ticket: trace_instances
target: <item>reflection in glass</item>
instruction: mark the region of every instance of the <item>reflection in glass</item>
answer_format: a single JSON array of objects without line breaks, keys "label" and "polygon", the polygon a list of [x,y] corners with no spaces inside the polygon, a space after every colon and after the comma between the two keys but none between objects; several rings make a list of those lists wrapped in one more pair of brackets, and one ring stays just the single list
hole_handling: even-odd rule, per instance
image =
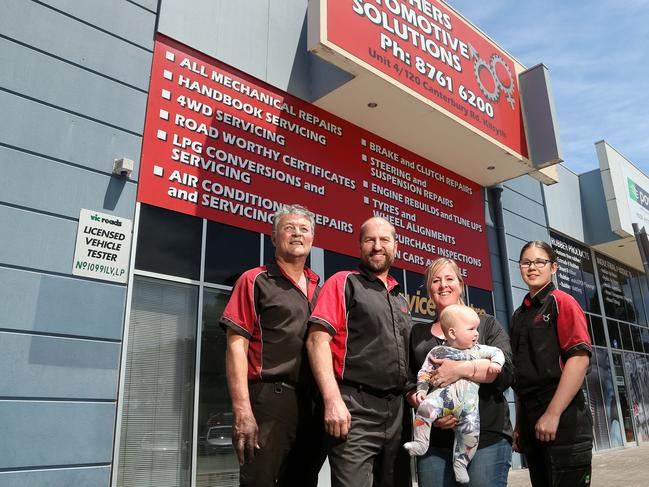
[{"label": "reflection in glass", "polygon": [[644,349],[646,353],[649,353],[649,329],[647,328],[641,328],[641,332]]},{"label": "reflection in glass", "polygon": [[638,276],[638,272],[612,259],[596,253],[596,260],[598,267],[598,273],[601,286],[601,290],[606,316],[612,318],[630,322],[636,322],[637,317],[631,285],[630,281]]},{"label": "reflection in glass", "polygon": [[329,279],[335,272],[353,270],[358,268],[359,262],[358,257],[353,257],[346,255],[326,250],[324,252],[324,270],[325,274],[324,279]]},{"label": "reflection in glass", "polygon": [[143,204],[140,207],[140,213],[137,248],[135,260],[135,267],[141,270],[199,280],[200,274],[202,229],[203,219]]},{"label": "reflection in glass", "polygon": [[571,239],[550,231],[551,243],[556,254],[559,268],[557,275],[557,283],[560,289],[574,297],[585,312],[601,313],[598,299],[594,274],[594,269],[589,248]]},{"label": "reflection in glass", "polygon": [[641,331],[640,327],[632,325],[630,327],[632,338],[634,348],[636,352],[643,353],[643,345]]},{"label": "reflection in glass", "polygon": [[646,315],[643,301],[640,286],[640,280],[645,280],[644,274],[640,274],[634,273],[634,276],[630,280],[631,289],[633,297],[632,296],[636,317],[636,321],[634,322],[641,324],[646,323]]},{"label": "reflection in glass", "polygon": [[630,329],[629,328],[630,324],[619,322],[620,335],[622,342],[622,348],[629,351],[633,351],[633,346]]},{"label": "reflection in glass", "polygon": [[405,294],[409,304],[409,309],[413,317],[426,320],[432,319],[434,312],[434,305],[432,301],[428,299],[428,294],[425,282],[425,276],[422,274],[406,270],[406,287]]},{"label": "reflection in glass", "polygon": [[597,450],[601,450],[610,448],[610,443],[603,396],[600,381],[600,372],[597,363],[597,354],[594,354],[591,360],[591,366],[586,377],[586,382],[588,393],[589,404],[593,418],[594,433],[595,439],[595,445]]},{"label": "reflection in glass", "polygon": [[607,349],[596,348],[595,352],[601,380],[602,392],[610,436],[611,447],[615,447],[622,446],[622,441],[621,426],[618,415],[617,403],[615,393],[612,370],[609,359]]},{"label": "reflection in glass", "polygon": [[239,485],[239,469],[238,462],[231,443],[232,416],[230,398],[227,386],[225,367],[226,335],[218,323],[230,295],[222,291],[206,289],[203,296],[203,312],[202,321],[198,421],[197,474],[196,485],[201,486],[214,486],[233,487]]},{"label": "reflection in glass", "polygon": [[607,320],[610,345],[613,348],[622,349],[622,341],[621,341],[619,329],[617,321],[611,320]]},{"label": "reflection in glass", "polygon": [[647,278],[645,274],[641,274],[639,277],[639,286],[641,290],[641,296],[643,307],[645,311],[644,315],[645,317],[644,321],[639,321],[639,324],[643,326],[649,326],[649,283],[647,282]]},{"label": "reflection in glass", "polygon": [[495,315],[492,292],[485,290],[469,286],[467,286],[468,304],[479,310],[483,310],[485,314]]},{"label": "reflection in glass", "polygon": [[640,440],[645,442],[649,441],[649,361],[647,355],[632,354],[628,353],[624,355],[624,363],[626,372],[628,376],[628,393],[630,405],[636,429]]},{"label": "reflection in glass", "polygon": [[275,248],[273,244],[271,235],[263,234],[263,247],[264,251],[263,256],[263,263],[267,262],[274,257],[275,253]]},{"label": "reflection in glass", "polygon": [[596,283],[593,266],[592,262],[589,261],[588,269],[584,268],[582,274],[586,295],[586,299],[588,306],[586,310],[595,313],[600,314],[601,312]]},{"label": "reflection in glass", "polygon": [[635,441],[635,436],[632,421],[632,413],[629,402],[627,398],[627,389],[625,379],[622,355],[621,353],[612,353],[615,373],[615,381],[620,402],[620,407],[622,412],[625,437],[626,442],[631,442]]},{"label": "reflection in glass", "polygon": [[421,296],[427,296],[428,294],[426,287],[425,279],[425,275],[423,274],[407,270],[405,271],[407,283],[406,281],[407,287],[406,292],[411,295],[419,291]]},{"label": "reflection in glass", "polygon": [[603,321],[600,316],[592,315],[588,315],[590,319],[591,324],[593,344],[606,347],[607,345]]},{"label": "reflection in glass", "polygon": [[637,315],[636,310],[634,305],[634,301],[633,294],[631,286],[631,282],[636,273],[633,272],[632,276],[623,276],[623,280],[621,281],[624,298],[624,304],[625,308],[624,315],[620,317],[623,320],[630,322],[637,322]]},{"label": "reflection in glass", "polygon": [[236,281],[243,271],[260,265],[260,234],[247,230],[214,222],[208,222],[205,263],[205,282],[233,286]]}]

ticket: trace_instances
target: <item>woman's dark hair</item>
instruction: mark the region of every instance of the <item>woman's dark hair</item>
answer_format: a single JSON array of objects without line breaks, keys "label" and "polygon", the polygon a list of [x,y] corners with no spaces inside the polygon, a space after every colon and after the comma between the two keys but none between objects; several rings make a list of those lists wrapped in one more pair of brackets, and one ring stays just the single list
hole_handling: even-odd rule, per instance
[{"label": "woman's dark hair", "polygon": [[549,258],[552,263],[556,263],[557,259],[556,255],[550,244],[544,241],[540,240],[534,240],[526,243],[522,248],[519,257],[519,262],[521,259],[523,254],[528,248],[533,247],[537,247],[543,250],[547,254]]}]

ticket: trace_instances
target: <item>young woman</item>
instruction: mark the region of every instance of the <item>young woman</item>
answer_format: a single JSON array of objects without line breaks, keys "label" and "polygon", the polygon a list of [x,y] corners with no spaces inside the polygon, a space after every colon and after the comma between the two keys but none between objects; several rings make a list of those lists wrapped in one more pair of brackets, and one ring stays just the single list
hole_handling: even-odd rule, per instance
[{"label": "young woman", "polygon": [[521,275],[529,290],[521,305],[515,312],[512,319],[512,348],[516,373],[515,390],[517,394],[517,420],[514,435],[514,449],[526,455],[531,482],[534,487],[576,487],[590,485],[592,440],[592,417],[581,389],[589,364],[592,348],[585,315],[573,297],[553,287],[552,278],[558,268],[555,254],[550,245],[542,241],[530,241],[522,248],[519,261]]},{"label": "young woman", "polygon": [[[506,487],[512,454],[511,441],[512,432],[508,405],[502,393],[510,387],[513,377],[509,337],[498,321],[492,315],[481,315],[479,327],[479,344],[497,347],[505,353],[506,361],[500,374],[489,371],[490,361],[486,359],[467,361],[446,360],[435,370],[434,385],[442,388],[460,379],[467,379],[479,383],[480,438],[477,451],[469,466],[470,484],[457,484],[454,474],[452,456],[455,420],[454,415],[448,415],[434,421],[430,436],[430,446],[426,454],[417,458],[417,474],[419,487],[455,487],[459,485],[474,487]],[[435,305],[436,315],[431,322],[413,324],[410,342],[410,368],[414,379],[430,350],[444,342],[444,335],[438,318],[440,313],[447,307],[454,304],[463,304],[464,283],[457,265],[452,259],[438,258],[427,268],[426,283],[430,299]],[[408,396],[409,403],[416,408],[421,402],[414,389]]]}]

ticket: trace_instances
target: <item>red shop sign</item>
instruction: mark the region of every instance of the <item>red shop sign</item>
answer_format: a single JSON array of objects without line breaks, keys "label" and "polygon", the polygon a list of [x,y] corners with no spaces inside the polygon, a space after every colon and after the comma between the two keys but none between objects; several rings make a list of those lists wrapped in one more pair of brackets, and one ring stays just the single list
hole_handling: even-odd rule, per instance
[{"label": "red shop sign", "polygon": [[342,119],[163,36],[158,36],[155,46],[142,152],[138,201],[149,204],[266,234],[270,231],[270,217],[280,204],[300,203],[317,214],[315,246],[352,256],[358,256],[358,229],[363,221],[373,215],[384,216],[395,225],[400,240],[396,266],[422,273],[432,259],[443,256],[455,259],[462,269],[468,284],[484,289],[492,289],[485,221],[483,190],[479,185]]}]

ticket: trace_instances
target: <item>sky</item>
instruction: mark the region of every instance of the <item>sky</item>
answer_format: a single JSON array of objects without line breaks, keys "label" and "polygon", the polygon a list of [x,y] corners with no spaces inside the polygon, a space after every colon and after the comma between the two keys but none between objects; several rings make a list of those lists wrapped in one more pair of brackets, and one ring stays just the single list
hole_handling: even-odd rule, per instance
[{"label": "sky", "polygon": [[565,165],[578,174],[599,168],[594,143],[603,139],[649,177],[649,0],[482,0],[446,0],[453,7],[523,65],[529,67],[542,63],[548,66]]}]

